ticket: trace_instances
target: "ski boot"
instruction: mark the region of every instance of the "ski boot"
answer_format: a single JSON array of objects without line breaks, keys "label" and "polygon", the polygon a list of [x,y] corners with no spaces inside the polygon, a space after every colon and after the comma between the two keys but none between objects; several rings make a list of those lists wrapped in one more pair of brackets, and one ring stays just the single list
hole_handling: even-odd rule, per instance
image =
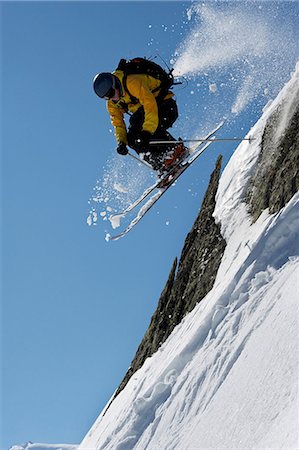
[{"label": "ski boot", "polygon": [[163,165],[165,171],[170,171],[173,166],[178,164],[182,161],[187,157],[189,153],[189,148],[185,147],[183,142],[182,142],[178,144],[177,144],[175,148],[170,152],[168,154],[164,160]]},{"label": "ski boot", "polygon": [[[161,183],[161,187],[165,186],[169,183],[176,173],[180,168],[180,164],[189,154],[189,149],[184,146],[183,142],[177,144],[176,147],[167,154],[163,162],[161,167],[158,172],[160,178],[164,180]],[[169,177],[166,176],[169,172]]]}]

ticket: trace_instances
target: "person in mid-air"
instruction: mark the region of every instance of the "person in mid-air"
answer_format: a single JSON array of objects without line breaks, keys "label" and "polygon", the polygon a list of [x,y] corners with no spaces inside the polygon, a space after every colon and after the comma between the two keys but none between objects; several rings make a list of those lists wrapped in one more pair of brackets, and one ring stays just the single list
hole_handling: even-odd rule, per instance
[{"label": "person in mid-air", "polygon": [[[117,152],[121,155],[128,155],[128,146],[133,149],[157,171],[161,174],[168,171],[176,162],[181,160],[188,151],[182,142],[154,145],[149,143],[154,140],[169,141],[175,140],[166,129],[171,128],[178,117],[178,108],[172,91],[168,88],[163,87],[163,82],[151,75],[144,73],[127,74],[119,67],[112,73],[100,73],[95,76],[93,83],[95,93],[101,98],[107,100],[107,109],[110,115],[111,122],[114,127],[117,144]],[[127,129],[124,117],[125,112],[130,114],[129,125]]]}]

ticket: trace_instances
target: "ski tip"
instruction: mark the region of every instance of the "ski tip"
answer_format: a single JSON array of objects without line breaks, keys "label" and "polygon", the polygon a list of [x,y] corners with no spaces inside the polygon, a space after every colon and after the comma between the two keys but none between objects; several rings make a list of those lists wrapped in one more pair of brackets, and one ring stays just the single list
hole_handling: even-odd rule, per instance
[{"label": "ski tip", "polygon": [[124,236],[125,233],[122,233],[118,235],[115,235],[113,236],[109,234],[111,233],[107,233],[105,237],[106,242],[110,242],[119,240],[120,238]]},{"label": "ski tip", "polygon": [[110,242],[111,238],[111,235],[108,233],[106,233],[105,238],[106,242]]}]

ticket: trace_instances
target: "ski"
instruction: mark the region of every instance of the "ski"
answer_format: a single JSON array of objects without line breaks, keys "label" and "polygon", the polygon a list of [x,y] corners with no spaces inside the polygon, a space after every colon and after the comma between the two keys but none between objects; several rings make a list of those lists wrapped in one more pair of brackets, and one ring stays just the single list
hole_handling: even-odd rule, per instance
[{"label": "ski", "polygon": [[158,192],[152,195],[148,201],[141,207],[136,216],[125,229],[124,231],[118,234],[113,236],[109,236],[109,241],[115,241],[125,236],[145,215],[156,203],[173,184],[198,157],[213,143],[213,141],[209,141],[201,148],[194,152],[188,160],[183,162],[177,170],[172,176],[168,174],[166,178],[170,177],[170,179],[166,185],[159,188]]},{"label": "ski", "polygon": [[223,126],[225,121],[223,120],[211,131],[206,135],[202,141],[196,148],[193,152],[188,154],[185,159],[186,160],[181,161],[175,165],[173,167],[164,177],[158,179],[153,185],[149,187],[141,194],[139,198],[138,198],[124,210],[118,213],[111,215],[109,219],[111,223],[116,222],[122,218],[134,209],[148,197],[155,189],[159,189],[160,186],[162,186],[166,179],[174,173],[177,168],[177,166],[181,165],[196,153],[203,144],[214,134]]}]

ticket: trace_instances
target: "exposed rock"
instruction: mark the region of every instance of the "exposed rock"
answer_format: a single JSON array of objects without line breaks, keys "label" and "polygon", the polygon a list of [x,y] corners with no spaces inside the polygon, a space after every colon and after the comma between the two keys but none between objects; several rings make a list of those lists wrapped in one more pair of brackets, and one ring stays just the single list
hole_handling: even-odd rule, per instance
[{"label": "exposed rock", "polygon": [[266,125],[263,136],[260,157],[256,172],[252,179],[248,195],[248,200],[250,211],[255,222],[264,209],[269,208],[269,213],[279,212],[299,189],[299,87],[297,92],[290,104],[281,104],[279,108],[275,110]]},{"label": "exposed rock", "polygon": [[221,235],[220,226],[216,224],[213,215],[215,207],[215,198],[218,187],[220,174],[222,157],[220,156],[217,161],[215,169],[211,176],[210,182],[202,204],[200,212],[190,232],[187,236],[182,252],[179,264],[178,271],[173,287],[171,295],[175,304],[174,313],[173,328],[178,324],[187,313],[191,311],[198,302],[212,289],[226,244]]},{"label": "exposed rock", "polygon": [[177,257],[173,264],[168,280],[164,289],[162,292],[156,311],[153,316],[147,331],[141,343],[138,348],[133,361],[124,378],[115,394],[116,395],[123,389],[133,374],[135,372],[142,366],[146,358],[152,355],[165,340],[168,335],[169,319],[172,313],[173,305],[169,302],[174,281],[177,264]]},{"label": "exposed rock", "polygon": [[178,270],[176,275],[177,258],[174,262],[168,280],[160,298],[157,309],[152,318],[148,329],[139,347],[130,367],[118,389],[116,395],[123,389],[131,377],[143,364],[146,358],[152,355],[168,337],[176,325],[178,325],[186,314],[191,311],[198,302],[203,299],[213,286],[226,244],[220,233],[220,227],[216,224],[212,215],[215,207],[215,198],[219,181],[222,157],[218,157],[215,169],[211,176],[209,185],[202,204],[200,212],[190,232],[186,238],[179,263]]}]

